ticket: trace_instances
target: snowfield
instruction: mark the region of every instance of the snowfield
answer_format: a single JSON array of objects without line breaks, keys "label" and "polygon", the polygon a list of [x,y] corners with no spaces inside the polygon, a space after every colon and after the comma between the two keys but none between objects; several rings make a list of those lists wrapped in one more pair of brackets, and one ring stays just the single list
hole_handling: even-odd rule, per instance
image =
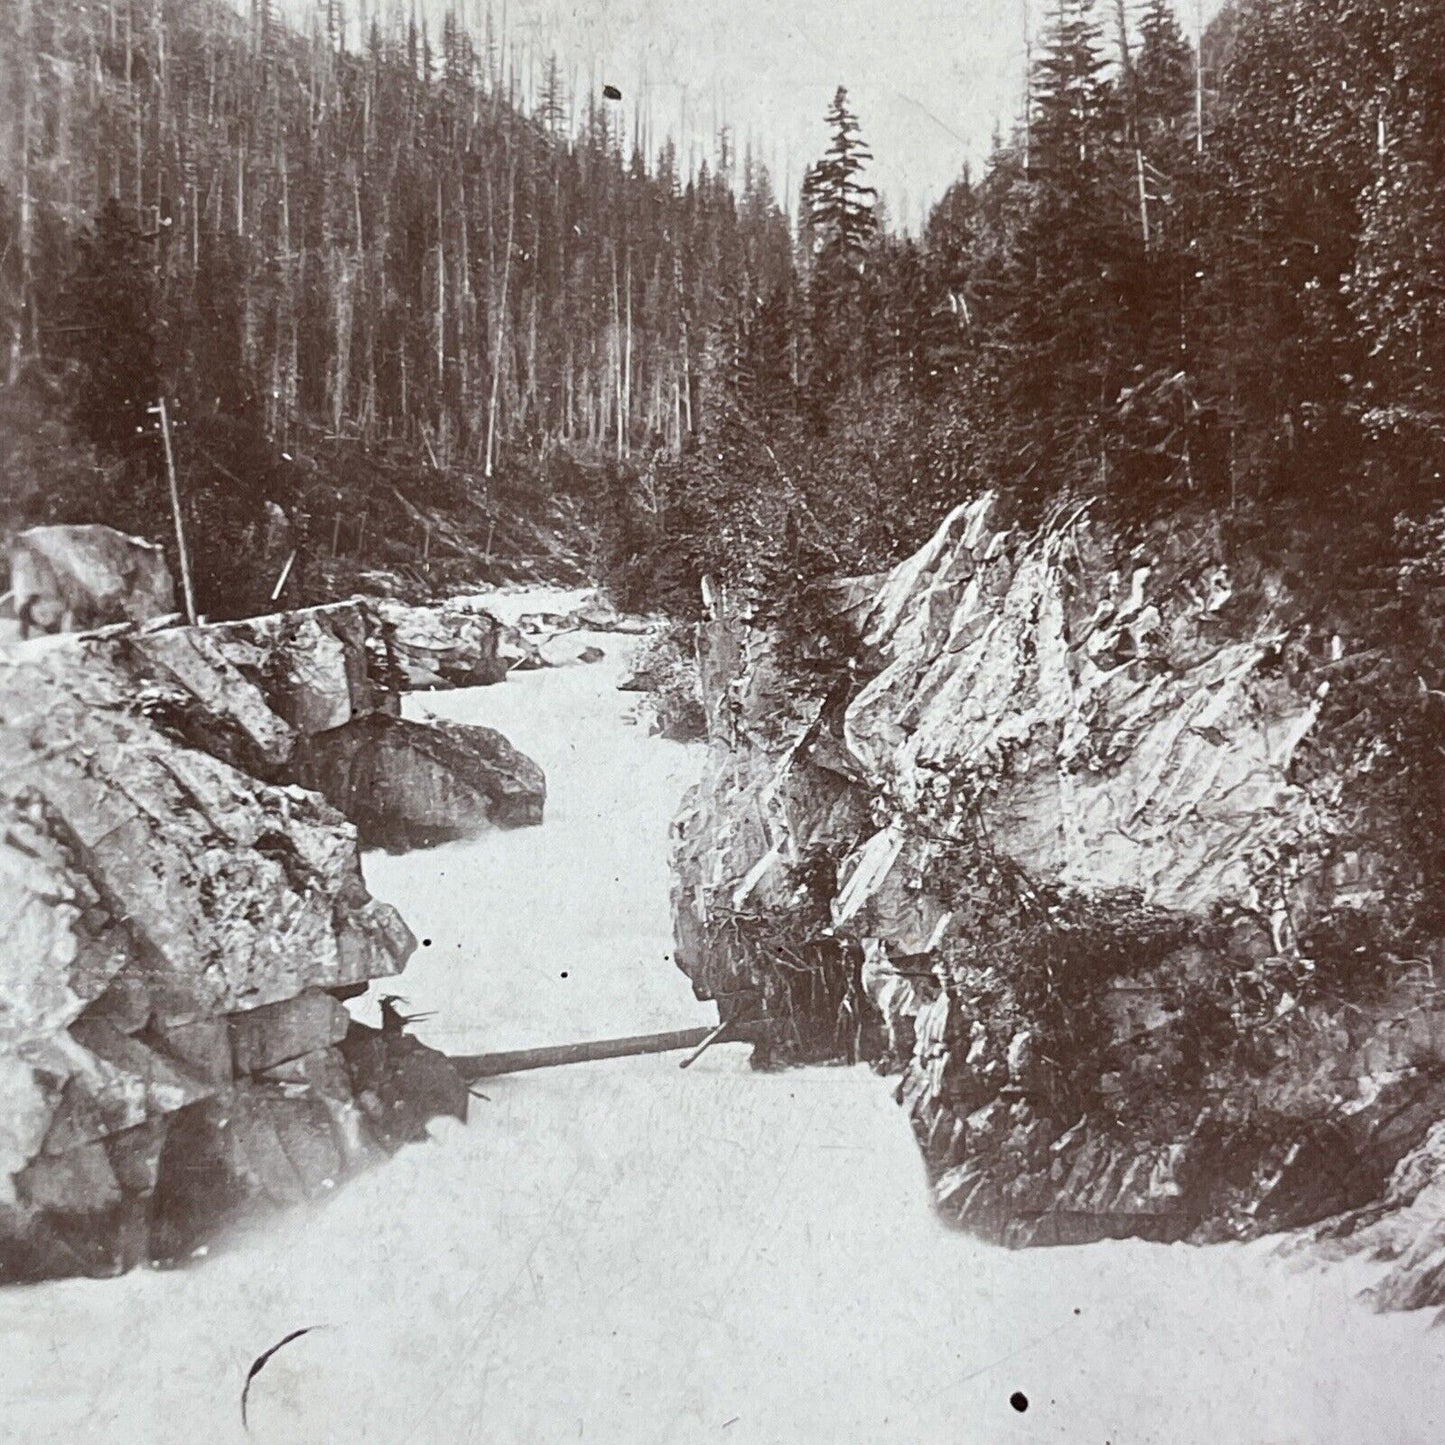
[{"label": "snowfield", "polygon": [[[890,1083],[861,1068],[754,1075],[744,1046],[718,1046],[686,1073],[674,1053],[487,1080],[467,1128],[449,1124],[316,1208],[277,1218],[183,1270],[0,1290],[0,1439],[33,1445],[376,1441],[389,1445],[724,1442],[728,1445],[986,1445],[1009,1441],[1384,1445],[1445,1439],[1445,1336],[1426,1315],[1376,1317],[1353,1299],[1371,1267],[1286,1264],[1266,1246],[1201,1248],[1124,1243],[1010,1254],[942,1228],[927,1205],[922,1165]],[[414,1009],[436,1012],[417,1032],[438,1047],[473,1052],[708,1024],[716,1020],[669,961],[667,822],[698,756],[625,721],[635,700],[615,690],[633,639],[605,636],[603,663],[515,677],[501,687],[410,699],[410,709],[497,726],[547,770],[550,794],[545,825],[400,857],[368,855],[368,880],[428,940],[397,987]],[[246,1434],[238,1402],[250,1362],[292,1330],[309,1327],[254,1379]]]}]

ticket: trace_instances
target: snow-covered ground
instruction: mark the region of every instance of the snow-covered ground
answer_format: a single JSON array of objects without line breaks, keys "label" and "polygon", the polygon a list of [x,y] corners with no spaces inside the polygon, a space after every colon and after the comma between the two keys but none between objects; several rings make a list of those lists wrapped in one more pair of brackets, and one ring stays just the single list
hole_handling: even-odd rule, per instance
[{"label": "snow-covered ground", "polygon": [[[887,1082],[860,1068],[753,1075],[743,1046],[719,1046],[684,1074],[671,1054],[492,1079],[467,1128],[448,1125],[314,1210],[292,1214],[186,1270],[0,1291],[0,1439],[28,1444],[241,1442],[239,1396],[249,1362],[293,1329],[318,1326],[271,1359],[251,1389],[251,1441],[544,1445],[573,1440],[638,1445],[717,1440],[729,1445],[984,1445],[1013,1440],[1223,1445],[1424,1442],[1445,1439],[1445,1331],[1430,1332],[1428,1316],[1375,1317],[1354,1301],[1364,1267],[1289,1267],[1263,1247],[1202,1249],[1128,1243],[1008,1254],[941,1228],[927,1206],[920,1159]],[[551,794],[544,826],[402,857],[369,856],[368,879],[428,939],[399,988],[415,1008],[436,1009],[422,1036],[451,1049],[497,1049],[707,1023],[713,1018],[668,962],[666,823],[696,755],[623,722],[632,700],[615,690],[628,640],[607,636],[604,663],[514,678],[501,687],[413,700],[421,709],[498,726],[547,768]]]}]

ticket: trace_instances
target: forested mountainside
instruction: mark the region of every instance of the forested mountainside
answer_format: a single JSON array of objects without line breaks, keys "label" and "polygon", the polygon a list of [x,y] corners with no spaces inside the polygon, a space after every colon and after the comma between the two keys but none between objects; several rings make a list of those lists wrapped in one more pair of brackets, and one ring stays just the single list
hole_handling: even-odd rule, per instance
[{"label": "forested mountainside", "polygon": [[[7,364],[5,488],[11,518],[95,516],[161,535],[160,447],[148,406],[171,397],[187,493],[196,515],[206,605],[235,607],[234,549],[268,495],[308,529],[316,552],[360,553],[382,564],[421,557],[423,522],[386,495],[394,484],[411,503],[456,511],[501,552],[510,516],[580,487],[555,455],[625,463],[661,447],[679,450],[695,427],[700,371],[748,298],[788,294],[793,245],[766,171],[722,144],[716,162],[682,178],[670,141],[651,157],[604,95],[569,95],[554,59],[535,107],[524,109],[510,59],[449,16],[439,36],[399,15],[359,27],[339,2],[318,7],[309,35],[285,28],[265,0],[244,16],[213,0],[119,0],[103,5],[7,0],[0,12],[7,136],[0,246]],[[358,531],[369,505],[371,543]]]},{"label": "forested mountainside", "polygon": [[745,581],[786,610],[801,584],[889,565],[921,542],[958,499],[988,486],[1029,516],[1064,494],[1100,495],[1127,520],[1218,506],[1245,540],[1276,537],[1289,517],[1329,556],[1302,555],[1301,575],[1339,578],[1382,565],[1429,578],[1441,437],[1445,14],[1427,0],[1237,0],[1192,48],[1168,0],[1053,0],[1034,50],[1029,105],[979,174],[959,178],[916,238],[895,233],[869,184],[865,135],[841,88],[796,218],[785,213],[765,171],[720,134],[712,159],[682,176],[672,142],[645,135],[606,94],[571,94],[555,61],[528,108],[503,47],[448,18],[437,35],[395,9],[362,25],[340,0],[317,6],[308,34],[284,27],[260,0],[244,15],[204,0],[4,1],[5,154],[0,273],[7,351],[2,467],[10,520],[103,515],[156,537],[166,533],[161,451],[146,405],[170,397],[187,506],[195,513],[204,607],[245,611],[255,587],[236,560],[259,535],[262,497],[281,505],[301,543],[300,592],[341,589],[361,567],[408,569],[425,557],[434,581],[477,572],[538,542],[515,524],[554,507],[551,532],[589,528],[584,565],[607,572],[629,599],[693,608],[702,574]]}]

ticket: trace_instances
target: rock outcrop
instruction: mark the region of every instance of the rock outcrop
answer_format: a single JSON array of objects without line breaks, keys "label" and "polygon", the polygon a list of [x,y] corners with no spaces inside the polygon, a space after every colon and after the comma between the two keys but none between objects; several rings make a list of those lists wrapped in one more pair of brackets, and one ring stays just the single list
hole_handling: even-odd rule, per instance
[{"label": "rock outcrop", "polygon": [[[885,577],[835,590],[828,603],[852,650],[824,694],[802,701],[778,667],[778,638],[725,599],[702,635],[711,760],[675,826],[675,954],[700,996],[716,998],[725,1016],[775,1018],[780,1052],[791,1059],[865,1057],[893,1063],[945,1215],[991,1238],[1015,1244],[1075,1242],[1109,1236],[1218,1238],[1296,1227],[1346,1212],[1337,1242],[1435,1197],[1433,1152],[1414,1158],[1445,1111],[1445,999],[1435,986],[1436,942],[1396,927],[1437,884],[1394,780],[1393,735],[1354,687],[1378,662],[1347,635],[1323,627],[1269,568],[1229,553],[1205,522],[1129,545],[1079,508],[1029,532],[1001,526],[989,497],[957,510],[924,549]],[[1445,1302],[1437,1252],[1389,1300]]]},{"label": "rock outcrop", "polygon": [[289,1130],[302,1112],[309,1145],[251,1160],[252,1175],[267,1189],[299,1167],[308,1193],[333,1185],[362,1157],[354,1104],[342,1080],[325,1096],[270,1079],[276,1066],[326,1056],[346,1033],[346,1013],[331,995],[399,971],[415,943],[396,911],[370,898],[362,880],[354,829],[313,793],[268,785],[165,734],[135,705],[133,679],[104,644],[56,649],[0,667],[0,814],[0,895],[8,936],[0,1001],[0,1271],[10,1278],[114,1270],[163,1252],[178,1236],[159,1230],[156,1200],[178,1190],[218,1205],[224,1191],[204,1158],[180,1142],[198,1132]]},{"label": "rock outcrop", "polygon": [[354,820],[367,844],[396,848],[431,844],[476,834],[490,827],[515,827],[541,823],[546,793],[543,771],[493,729],[444,721],[419,723],[375,712],[338,728],[309,736],[298,761],[298,776]]},{"label": "rock outcrop", "polygon": [[[143,1260],[179,1258],[247,1210],[319,1197],[370,1160],[418,1136],[435,1113],[466,1114],[466,1089],[447,1060],[403,1033],[361,1029],[340,1002],[401,969],[416,943],[396,911],[370,897],[361,874],[357,835],[410,844],[540,820],[546,787],[540,770],[492,729],[402,721],[394,634],[361,602],[209,626],[140,629],[28,648],[0,661],[0,908],[9,943],[0,971],[0,1278],[116,1272]],[[461,681],[506,674],[479,660],[507,644],[502,628],[469,612],[477,666],[454,673]]]}]

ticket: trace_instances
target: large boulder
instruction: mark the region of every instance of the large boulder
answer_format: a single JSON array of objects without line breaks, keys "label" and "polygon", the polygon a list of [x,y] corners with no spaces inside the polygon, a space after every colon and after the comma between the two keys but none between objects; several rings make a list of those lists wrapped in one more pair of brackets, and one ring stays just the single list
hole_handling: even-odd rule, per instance
[{"label": "large boulder", "polygon": [[15,535],[9,546],[10,584],[23,636],[33,625],[50,631],[83,629],[122,621],[143,622],[175,611],[174,587],[160,547],[101,524],[34,527]]},{"label": "large boulder", "polygon": [[489,827],[511,827],[541,823],[546,793],[543,770],[493,729],[444,721],[419,722],[373,713],[348,725],[309,737],[298,756],[298,775],[355,821],[365,841],[382,846],[403,847],[475,835]]}]

